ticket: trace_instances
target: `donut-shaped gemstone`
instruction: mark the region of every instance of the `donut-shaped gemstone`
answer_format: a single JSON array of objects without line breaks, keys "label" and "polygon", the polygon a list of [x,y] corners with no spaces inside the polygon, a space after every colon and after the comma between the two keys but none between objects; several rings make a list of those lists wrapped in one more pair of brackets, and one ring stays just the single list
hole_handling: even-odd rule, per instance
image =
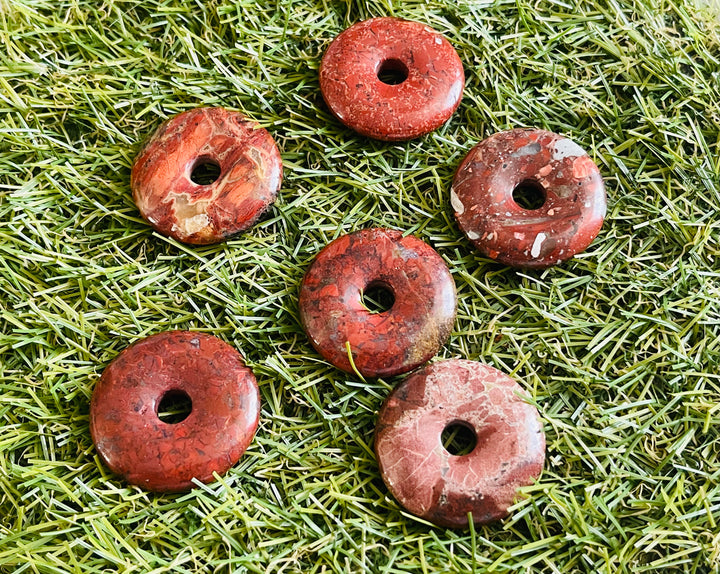
[{"label": "donut-shaped gemstone", "polygon": [[[320,252],[304,277],[300,291],[299,308],[302,323],[315,349],[327,360],[337,367],[349,372],[354,371],[348,355],[348,344],[355,367],[363,376],[388,376],[408,371],[424,363],[436,354],[451,332],[456,312],[456,294],[453,280],[442,258],[427,244],[412,236],[405,237],[398,231],[374,228],[364,230],[337,238]],[[388,290],[394,299],[392,306],[384,312],[372,313],[363,305],[363,292],[376,287]]]},{"label": "donut-shaped gemstone", "polygon": [[198,108],[180,114],[165,122],[146,143],[135,160],[131,174],[131,186],[134,200],[144,218],[160,233],[186,243],[197,244],[217,243],[252,226],[275,199],[282,180],[281,157],[273,139],[267,131],[239,113],[219,108]]},{"label": "donut-shaped gemstone", "polygon": [[600,231],[606,211],[606,191],[598,167],[581,147],[569,139],[548,131],[532,129],[516,129],[492,135],[473,148],[461,164],[455,176],[451,192],[451,203],[461,229],[480,251],[489,257],[510,266],[525,268],[545,268],[561,263],[587,248]]},{"label": "donut-shaped gemstone", "polygon": [[337,118],[347,126],[368,137],[389,141],[409,140],[435,130],[448,120],[460,103],[464,84],[464,73],[462,63],[456,51],[442,35],[423,23],[386,17],[367,20],[356,24],[345,30],[331,43],[322,60],[320,72],[320,85],[326,103]]},{"label": "donut-shaped gemstone", "polygon": [[[512,379],[486,364],[464,360],[449,360],[432,364],[409,377],[392,392],[381,409],[376,430],[375,449],[381,474],[388,488],[402,506],[412,513],[441,526],[468,527],[468,512],[472,512],[473,521],[478,524],[492,521],[506,516],[509,508],[518,497],[518,488],[531,484],[540,474],[544,463],[545,439],[537,409],[521,399],[522,388]],[[469,429],[476,439],[476,445],[468,455],[453,455],[444,448],[441,439],[444,429],[459,426]]]},{"label": "donut-shaped gemstone", "polygon": [[[181,491],[193,488],[192,478],[205,483],[213,481],[213,472],[222,474],[235,464],[251,442],[258,424],[260,404],[257,384],[253,374],[237,351],[217,338],[201,333],[176,331],[157,334],[134,344],[122,352],[105,370],[93,393],[90,414],[90,428],[93,440],[102,459],[111,470],[133,484],[152,491]],[[174,424],[161,420],[158,411],[162,401],[171,397],[183,398],[191,403],[191,410],[185,419]]]}]

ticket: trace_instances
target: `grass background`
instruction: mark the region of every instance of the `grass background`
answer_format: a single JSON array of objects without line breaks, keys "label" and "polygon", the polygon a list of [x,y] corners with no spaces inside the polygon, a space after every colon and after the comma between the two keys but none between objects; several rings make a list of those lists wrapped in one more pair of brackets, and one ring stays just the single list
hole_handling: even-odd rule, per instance
[{"label": "grass background", "polygon": [[[436,0],[233,2],[161,0],[0,0],[0,572],[560,572],[720,572],[720,90],[719,21],[680,0],[477,1]],[[377,225],[401,229],[432,243],[449,265],[458,288],[459,310],[454,333],[438,357],[481,359],[515,376],[537,401],[547,430],[547,469],[509,519],[471,532],[435,528],[403,513],[381,482],[371,448],[376,412],[398,379],[361,381],[326,364],[312,349],[298,322],[296,299],[301,276],[320,248],[342,233]],[[264,406],[257,437],[244,457],[222,480],[181,495],[150,495],[116,480],[98,460],[88,432],[89,399],[101,370],[130,342],[166,329],[196,329],[216,334],[241,350],[258,377]],[[562,266],[542,272],[517,272],[481,257],[458,230],[449,203],[449,186],[458,163],[475,143],[498,130],[523,126],[543,127],[569,136],[587,149],[606,177],[610,208],[602,233],[587,252]],[[260,225],[224,245],[190,248],[157,235],[142,221],[131,200],[128,174],[140,145],[165,118],[203,104],[239,109],[271,130],[283,154],[286,175],[279,199]],[[448,36],[466,66],[467,85],[462,105],[449,123],[433,134],[400,145],[357,137],[331,117],[319,93],[317,74],[322,53],[336,33],[358,20],[390,14],[426,22]]]}]

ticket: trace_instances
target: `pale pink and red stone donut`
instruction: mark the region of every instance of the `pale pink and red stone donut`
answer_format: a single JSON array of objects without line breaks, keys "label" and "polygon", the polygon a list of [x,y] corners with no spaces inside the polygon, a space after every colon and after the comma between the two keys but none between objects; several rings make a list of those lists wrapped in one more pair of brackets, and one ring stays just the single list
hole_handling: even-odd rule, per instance
[{"label": "pale pink and red stone donut", "polygon": [[[467,527],[470,512],[475,523],[485,523],[507,516],[509,507],[517,500],[519,488],[532,484],[542,471],[545,455],[545,439],[537,409],[529,403],[521,387],[511,378],[494,368],[478,362],[463,360],[448,360],[434,363],[416,372],[403,381],[388,397],[379,413],[375,441],[375,450],[383,479],[395,498],[410,512],[439,525],[453,527]],[[468,427],[475,434],[477,443],[469,454],[457,457],[446,450],[441,441],[443,429],[458,424]]]}]

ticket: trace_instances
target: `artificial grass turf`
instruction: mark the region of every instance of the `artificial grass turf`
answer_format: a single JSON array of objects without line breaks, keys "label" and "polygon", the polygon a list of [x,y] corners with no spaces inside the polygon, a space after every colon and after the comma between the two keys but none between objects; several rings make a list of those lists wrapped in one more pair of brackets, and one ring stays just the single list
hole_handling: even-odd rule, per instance
[{"label": "artificial grass turf", "polygon": [[[0,572],[361,572],[716,572],[720,570],[720,281],[718,232],[720,225],[720,46],[717,20],[676,1],[584,0],[577,2],[323,2],[33,1],[0,2]],[[364,381],[326,365],[312,349],[298,323],[296,301],[301,276],[318,250],[338,235],[376,224],[400,229],[432,243],[449,265],[458,289],[459,310],[454,333],[437,358],[481,359],[511,374],[531,393],[543,416],[548,441],[546,472],[506,521],[462,532],[433,527],[406,515],[383,487],[371,448],[376,411],[398,379]],[[166,329],[195,329],[214,333],[242,351],[258,377],[264,406],[256,439],[242,460],[218,482],[181,495],[152,495],[127,486],[101,466],[88,434],[88,402],[99,373],[129,342]],[[475,142],[500,129],[536,126],[568,135],[588,150],[606,177],[610,206],[605,227],[587,253],[546,272],[517,272],[481,257],[462,236],[452,217],[448,189],[456,166]],[[224,245],[189,248],[157,235],[142,221],[129,196],[129,170],[141,142],[168,116],[201,105],[220,105],[243,111],[271,130],[284,156],[285,179],[278,201],[260,225]],[[330,116],[318,91],[317,69],[330,39],[353,22],[380,14],[425,21],[448,36],[465,64],[467,85],[462,105],[450,122],[433,134],[399,145],[356,137]]]}]

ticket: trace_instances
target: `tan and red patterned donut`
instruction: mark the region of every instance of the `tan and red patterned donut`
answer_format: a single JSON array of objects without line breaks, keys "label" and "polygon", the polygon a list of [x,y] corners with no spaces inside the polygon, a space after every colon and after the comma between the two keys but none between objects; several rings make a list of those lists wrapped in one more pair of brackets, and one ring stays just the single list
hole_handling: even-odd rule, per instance
[{"label": "tan and red patterned donut", "polygon": [[[144,218],[160,233],[190,244],[210,244],[220,242],[252,226],[274,201],[282,181],[282,164],[280,155],[273,139],[268,132],[241,114],[220,108],[199,108],[179,114],[163,124],[142,148],[133,165],[131,176],[131,186],[134,200]],[[206,184],[193,182],[194,171],[203,166],[212,166],[217,172],[216,179]]]},{"label": "tan and red patterned donut", "polygon": [[[252,440],[258,423],[260,407],[258,387],[253,373],[244,363],[238,351],[213,336],[196,332],[174,331],[157,334],[140,341],[122,351],[104,371],[93,393],[90,412],[90,428],[93,440],[102,459],[111,470],[133,484],[152,491],[183,491],[193,487],[192,478],[206,483],[212,481],[214,472],[222,474],[237,462]],[[162,399],[170,393],[185,395],[191,402],[191,410],[187,418],[176,424],[169,424],[159,418],[158,409]]]},{"label": "tan and red patterned donut", "polygon": [[[406,372],[424,363],[436,354],[451,332],[456,312],[456,294],[453,279],[443,259],[428,245],[419,239],[393,230],[373,228],[343,236],[333,241],[320,252],[304,277],[300,291],[299,306],[301,321],[315,349],[334,366],[349,372],[353,371],[348,355],[348,343],[356,369],[365,376],[388,376]],[[372,313],[362,305],[363,292],[373,286],[382,286],[394,295],[394,303],[386,312]]]},{"label": "tan and red patterned donut", "polygon": [[[460,103],[464,86],[464,70],[457,52],[442,35],[425,24],[396,18],[386,17],[370,19],[356,24],[345,30],[331,43],[322,60],[320,72],[320,85],[325,101],[335,116],[347,126],[365,136],[386,141],[408,140],[435,130],[448,120]],[[395,85],[382,82],[381,77],[387,72],[395,73],[401,81]]]},{"label": "tan and red patterned donut", "polygon": [[[541,474],[545,456],[545,439],[537,409],[523,400],[521,387],[511,378],[494,368],[478,362],[465,360],[449,360],[435,363],[411,375],[394,390],[381,408],[376,429],[375,448],[381,474],[388,488],[402,506],[415,515],[439,525],[459,528],[468,526],[468,512],[472,512],[473,521],[478,524],[492,521],[506,516],[509,508],[518,498],[518,488],[531,484]],[[462,425],[471,430],[476,438],[476,445],[469,454],[458,456],[446,451],[441,440],[442,432],[451,425]]]},{"label": "tan and red patterned donut", "polygon": [[[598,167],[581,147],[569,139],[548,131],[533,129],[515,129],[492,135],[474,147],[458,168],[451,191],[451,202],[458,222],[465,235],[487,256],[510,266],[526,268],[544,268],[561,263],[586,249],[598,234],[606,212],[606,191]],[[533,209],[524,208],[514,200],[514,192],[520,187],[531,188],[539,197],[541,205]]]}]

